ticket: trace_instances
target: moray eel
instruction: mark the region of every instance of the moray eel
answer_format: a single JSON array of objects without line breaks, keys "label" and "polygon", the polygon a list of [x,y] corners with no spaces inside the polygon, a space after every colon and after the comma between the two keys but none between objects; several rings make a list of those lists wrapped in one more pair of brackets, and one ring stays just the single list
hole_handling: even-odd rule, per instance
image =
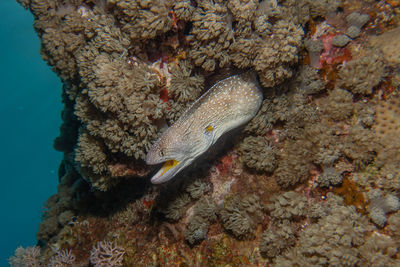
[{"label": "moray eel", "polygon": [[218,82],[213,86],[190,106],[175,123],[166,130],[159,138],[150,149],[146,156],[146,164],[151,165],[165,162],[161,169],[152,177],[151,182],[157,184],[168,181],[202,154],[212,145],[216,142],[221,135],[247,122],[255,116],[261,105],[263,97],[262,92],[256,78],[255,74],[247,71],[246,73],[232,76]]}]

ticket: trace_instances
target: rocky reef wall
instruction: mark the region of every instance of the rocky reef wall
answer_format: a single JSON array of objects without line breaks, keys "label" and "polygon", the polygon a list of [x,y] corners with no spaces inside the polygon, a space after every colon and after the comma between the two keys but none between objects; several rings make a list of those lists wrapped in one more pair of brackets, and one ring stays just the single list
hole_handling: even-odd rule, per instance
[{"label": "rocky reef wall", "polygon": [[[62,94],[64,105],[60,135],[54,140],[54,148],[65,155],[60,165],[58,193],[49,198],[37,233],[38,245],[30,248],[18,248],[10,260],[11,266],[22,266],[26,263],[55,266],[393,266],[400,265],[399,253],[400,135],[400,74],[400,5],[398,1],[312,0],[233,0],[177,1],[125,0],[16,0],[34,15],[34,27],[41,40],[41,55],[63,82]],[[176,121],[187,107],[217,81],[248,70],[256,72],[264,93],[264,100],[258,114],[246,125],[226,136],[206,154],[168,183],[158,186],[151,185],[149,179],[154,170],[143,161],[149,148],[165,129]]]}]

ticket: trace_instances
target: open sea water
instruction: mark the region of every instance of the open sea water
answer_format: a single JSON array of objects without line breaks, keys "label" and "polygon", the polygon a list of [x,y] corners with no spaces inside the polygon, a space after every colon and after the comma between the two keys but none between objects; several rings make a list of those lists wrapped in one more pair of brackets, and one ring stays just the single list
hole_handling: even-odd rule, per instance
[{"label": "open sea water", "polygon": [[40,42],[32,26],[33,19],[32,15],[13,0],[0,0],[0,75],[1,79],[0,94],[0,116],[1,121],[0,134],[0,201],[1,205],[0,228],[0,266],[8,266],[8,259],[18,246],[32,246],[36,244],[35,234],[41,219],[41,213],[44,203],[48,197],[56,192],[58,181],[57,173],[62,154],[54,150],[52,146],[53,140],[58,134],[61,122],[60,113],[62,109],[61,98],[61,82],[41,58],[40,53]]}]

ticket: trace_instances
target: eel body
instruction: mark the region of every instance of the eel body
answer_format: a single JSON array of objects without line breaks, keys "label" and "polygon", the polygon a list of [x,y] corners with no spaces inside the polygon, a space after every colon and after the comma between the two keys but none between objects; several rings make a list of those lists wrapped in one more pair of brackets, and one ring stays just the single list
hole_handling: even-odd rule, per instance
[{"label": "eel body", "polygon": [[167,129],[159,138],[150,149],[146,157],[146,164],[151,165],[165,162],[162,168],[152,177],[151,182],[157,184],[168,181],[202,154],[225,133],[239,126],[244,124],[253,118],[259,110],[263,98],[262,93],[254,73],[247,72],[247,73],[232,76],[218,82],[213,86],[191,105],[174,124]]}]

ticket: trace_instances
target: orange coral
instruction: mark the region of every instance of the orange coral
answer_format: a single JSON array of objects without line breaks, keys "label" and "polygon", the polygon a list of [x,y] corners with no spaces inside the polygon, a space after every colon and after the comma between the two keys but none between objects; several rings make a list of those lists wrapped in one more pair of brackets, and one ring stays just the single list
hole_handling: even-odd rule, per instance
[{"label": "orange coral", "polygon": [[355,185],[352,181],[347,178],[344,178],[341,186],[334,189],[334,193],[335,193],[343,197],[345,204],[350,205],[354,205],[360,213],[365,213],[366,205],[366,200],[363,193],[361,191],[359,187]]}]

